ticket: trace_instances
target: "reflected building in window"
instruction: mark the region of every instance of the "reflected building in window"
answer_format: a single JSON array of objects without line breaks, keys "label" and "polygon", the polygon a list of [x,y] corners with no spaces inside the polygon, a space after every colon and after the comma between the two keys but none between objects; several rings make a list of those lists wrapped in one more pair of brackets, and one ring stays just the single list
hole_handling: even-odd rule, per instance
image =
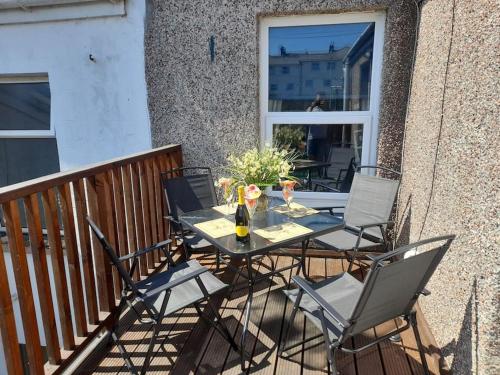
[{"label": "reflected building in window", "polygon": [[[294,30],[296,34],[287,38],[278,34],[274,41],[272,34],[270,39],[273,44],[283,41],[283,46],[271,48],[269,56],[269,111],[274,112],[299,111],[305,111],[318,96],[322,99],[321,107],[322,111],[354,111],[369,110],[374,32],[375,26],[373,22],[364,24],[346,25],[343,34],[342,30],[328,33],[328,30],[316,29],[306,26],[299,30]],[[313,37],[323,38],[331,35],[332,41],[317,50],[309,50],[304,48],[307,44],[300,40],[304,38]],[[344,38],[341,48],[336,47],[335,41],[340,35]],[[299,36],[301,30],[305,36]],[[316,42],[312,47],[319,46]]]},{"label": "reflected building in window", "polygon": [[[269,56],[269,63],[270,68],[269,81],[271,89],[269,99],[270,111],[305,111],[311,104],[318,93],[326,99],[324,110],[341,110],[343,104],[342,91],[343,76],[342,63],[347,54],[349,49],[345,47],[339,50],[334,50],[333,45],[329,53],[325,53],[309,51],[295,52],[287,52],[286,48],[282,47],[279,56]],[[325,86],[325,82],[330,83]]]}]

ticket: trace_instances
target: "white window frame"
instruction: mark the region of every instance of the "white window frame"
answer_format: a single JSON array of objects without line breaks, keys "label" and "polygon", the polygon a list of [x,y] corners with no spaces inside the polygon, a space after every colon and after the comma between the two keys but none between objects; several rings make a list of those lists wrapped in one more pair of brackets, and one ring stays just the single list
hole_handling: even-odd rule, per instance
[{"label": "white window frame", "polygon": [[[385,12],[378,11],[376,12],[369,12],[334,14],[273,17],[262,18],[260,24],[260,54],[259,58],[260,72],[260,137],[262,146],[272,142],[272,130],[274,124],[363,124],[363,131],[362,164],[375,165],[377,158],[378,128],[381,88],[385,18]],[[366,111],[335,111],[313,112],[268,112],[269,84],[269,28],[275,27],[299,26],[333,24],[360,23],[375,22],[372,68],[372,76],[370,92],[370,109]],[[306,204],[313,205],[343,205],[349,195],[344,193],[296,192],[296,199]],[[280,192],[269,191],[269,195],[280,195]]]},{"label": "white window frame", "polygon": [[[50,117],[50,126],[49,130],[0,130],[0,138],[52,138],[56,137],[56,133],[52,119],[52,114]],[[48,83],[50,87],[49,78],[47,74],[27,74],[25,75],[10,75],[0,76],[0,84],[17,83]],[[51,112],[52,110],[52,102],[51,104]]]}]

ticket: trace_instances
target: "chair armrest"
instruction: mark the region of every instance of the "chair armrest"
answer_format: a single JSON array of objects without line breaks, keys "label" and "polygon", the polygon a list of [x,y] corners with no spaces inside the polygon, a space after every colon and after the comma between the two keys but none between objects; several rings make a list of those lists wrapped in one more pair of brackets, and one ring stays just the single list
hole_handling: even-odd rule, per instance
[{"label": "chair armrest", "polygon": [[143,249],[141,249],[135,252],[131,253],[128,254],[118,258],[119,261],[121,262],[134,258],[141,256],[155,250],[159,249],[168,245],[172,242],[169,238],[166,240],[158,243],[153,245],[153,246]]},{"label": "chair armrest", "polygon": [[345,328],[350,326],[350,323],[343,318],[334,307],[327,302],[317,293],[311,287],[305,280],[298,276],[293,276],[292,278],[295,283],[307,294],[325,311],[343,327]]},{"label": "chair armrest", "polygon": [[177,220],[171,216],[164,216],[164,219],[168,219],[167,220],[179,225],[181,225],[181,222]]},{"label": "chair armrest", "polygon": [[315,182],[314,185],[314,191],[317,191],[317,187],[319,186],[323,188],[324,189],[334,192],[339,192],[339,190],[330,186],[329,185],[318,182]]},{"label": "chair armrest", "polygon": [[204,273],[209,271],[205,266],[194,271],[180,277],[174,280],[160,286],[148,291],[142,295],[143,298],[147,298],[158,294],[164,291],[168,290],[185,283],[190,280],[194,279]]},{"label": "chair armrest", "polygon": [[[331,215],[333,215],[336,213],[332,210],[337,209],[345,208],[345,206],[329,206],[323,207],[323,206],[321,207],[311,207],[314,209],[320,211],[329,211]],[[338,214],[342,214],[343,216],[343,213],[338,212]]]},{"label": "chair armrest", "polygon": [[431,293],[428,289],[425,288],[424,287],[420,293],[421,294],[424,296],[428,296],[432,294]]},{"label": "chair armrest", "polygon": [[373,227],[379,227],[385,225],[386,225],[389,227],[393,226],[394,224],[394,222],[392,221],[389,221],[385,222],[372,223],[360,225],[359,224],[358,228],[363,229],[365,229]]}]

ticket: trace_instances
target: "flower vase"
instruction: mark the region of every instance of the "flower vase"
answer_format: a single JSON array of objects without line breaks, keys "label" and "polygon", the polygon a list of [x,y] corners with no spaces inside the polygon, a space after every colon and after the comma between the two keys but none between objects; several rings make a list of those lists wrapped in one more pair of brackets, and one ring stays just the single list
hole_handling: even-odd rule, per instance
[{"label": "flower vase", "polygon": [[261,190],[263,191],[261,194],[258,199],[257,204],[256,212],[262,212],[267,210],[268,209],[269,201],[268,195],[263,192],[265,188]]}]

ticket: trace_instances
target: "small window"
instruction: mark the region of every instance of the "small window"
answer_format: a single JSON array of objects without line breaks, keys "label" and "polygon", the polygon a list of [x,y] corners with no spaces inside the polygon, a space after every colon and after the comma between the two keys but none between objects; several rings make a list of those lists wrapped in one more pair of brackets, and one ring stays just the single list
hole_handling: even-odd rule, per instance
[{"label": "small window", "polygon": [[57,143],[50,119],[51,103],[51,97],[50,88],[47,76],[34,77],[30,76],[0,77],[0,155],[4,155],[0,159],[0,187],[24,181],[60,171]]},{"label": "small window", "polygon": [[306,80],[305,85],[306,88],[312,88],[313,86],[313,80]]},{"label": "small window", "polygon": [[270,87],[271,91],[275,91],[278,90],[278,85],[276,84],[271,84]]},{"label": "small window", "polygon": [[290,72],[290,68],[287,66],[282,66],[282,74],[289,74]]},{"label": "small window", "polygon": [[325,87],[330,87],[331,85],[331,80],[327,79],[323,81],[324,88]]},{"label": "small window", "polygon": [[328,62],[327,66],[327,70],[335,70],[336,66],[336,63],[334,62]]},{"label": "small window", "polygon": [[315,62],[311,64],[311,70],[314,71],[319,71],[320,69],[320,64]]},{"label": "small window", "polygon": [[288,83],[286,86],[286,90],[289,91],[294,89],[294,84],[292,83]]}]

